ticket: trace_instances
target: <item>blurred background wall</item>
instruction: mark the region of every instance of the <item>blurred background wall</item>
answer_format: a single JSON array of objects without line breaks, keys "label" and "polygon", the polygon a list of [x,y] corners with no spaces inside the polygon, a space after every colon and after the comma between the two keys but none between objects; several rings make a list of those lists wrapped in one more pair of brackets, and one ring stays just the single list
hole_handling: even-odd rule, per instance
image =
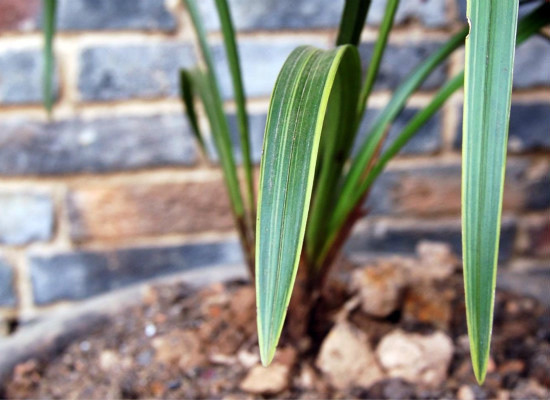
[{"label": "blurred background wall", "polygon": [[[42,311],[66,302],[77,301],[130,284],[187,269],[209,265],[240,263],[241,256],[219,171],[199,154],[177,96],[177,70],[195,64],[198,59],[189,18],[177,0],[59,0],[58,33],[55,49],[57,98],[51,122],[41,106],[41,67],[40,0],[0,0],[0,318],[4,332],[11,321],[31,319]],[[358,259],[367,254],[411,253],[420,239],[444,240],[460,252],[460,146],[462,94],[457,93],[408,146],[373,189],[369,203],[370,217],[359,224],[347,247],[348,256]],[[503,267],[528,274],[550,276],[550,43],[539,37],[522,46],[517,52],[501,250]],[[265,116],[275,77],[290,51],[302,43],[326,47],[333,43],[343,0],[230,0],[237,28],[246,89],[249,96],[254,158],[259,161]],[[397,28],[392,34],[373,100],[370,104],[364,128],[388,100],[391,92],[410,69],[465,23],[464,0],[403,0],[397,15]],[[399,129],[445,80],[462,69],[463,53],[459,52],[431,76],[409,103],[390,135]],[[234,109],[214,10],[211,0],[202,3],[230,115]],[[360,51],[365,61],[371,53],[385,2],[374,0]]]}]

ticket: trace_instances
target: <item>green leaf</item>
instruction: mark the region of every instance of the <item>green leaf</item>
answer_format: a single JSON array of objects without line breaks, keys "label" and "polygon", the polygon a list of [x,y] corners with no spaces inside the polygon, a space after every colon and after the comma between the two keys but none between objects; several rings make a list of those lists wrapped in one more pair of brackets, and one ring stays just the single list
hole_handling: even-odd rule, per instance
[{"label": "green leaf", "polygon": [[360,120],[364,114],[367,104],[367,102],[375,82],[386,46],[389,35],[393,25],[395,14],[399,5],[399,0],[388,0],[386,4],[386,10],[381,24],[379,29],[378,38],[376,42],[371,60],[370,60],[360,97],[358,109],[358,114],[357,118]]},{"label": "green leaf", "polygon": [[312,192],[318,152],[323,128],[338,128],[338,124],[325,124],[325,120],[335,114],[346,115],[341,99],[348,97],[357,97],[360,77],[360,64],[357,50],[354,46],[346,45],[333,50],[324,51],[309,47],[300,47],[289,56],[278,77],[271,100],[267,119],[261,168],[256,245],[256,281],[259,343],[262,362],[266,366],[272,360],[281,332],[299,264]]},{"label": "green leaf", "polygon": [[237,112],[237,116],[239,128],[241,150],[247,188],[246,192],[248,196],[249,207],[251,212],[251,220],[255,219],[253,209],[255,204],[254,197],[254,193],[253,172],[250,151],[250,145],[248,119],[246,109],[246,102],[242,80],[240,63],[235,38],[235,34],[228,5],[226,0],[216,0],[216,4],[221,25],[224,40],[223,41],[227,56],[233,87]]},{"label": "green leaf", "polygon": [[484,381],[489,357],[500,230],[500,225],[509,118],[511,102],[513,64],[519,0],[468,0],[467,14],[471,30],[466,40],[465,87],[462,186],[462,230],[465,294],[471,357],[476,378],[480,384]]},{"label": "green leaf", "polygon": [[44,44],[43,52],[44,56],[44,65],[42,81],[43,81],[43,102],[49,116],[51,113],[54,101],[53,86],[53,72],[54,66],[53,43],[55,33],[57,0],[44,0],[43,6],[44,6],[43,22]]},{"label": "green leaf", "polygon": [[207,153],[203,135],[200,128],[196,112],[194,101],[194,90],[192,80],[193,73],[184,69],[180,69],[180,96],[185,106],[188,117],[191,125],[192,131],[201,148],[202,153],[206,158]]},{"label": "green leaf", "polygon": [[339,31],[337,36],[336,45],[341,45],[348,44],[359,45],[361,34],[371,2],[371,0],[346,0],[340,23]]}]

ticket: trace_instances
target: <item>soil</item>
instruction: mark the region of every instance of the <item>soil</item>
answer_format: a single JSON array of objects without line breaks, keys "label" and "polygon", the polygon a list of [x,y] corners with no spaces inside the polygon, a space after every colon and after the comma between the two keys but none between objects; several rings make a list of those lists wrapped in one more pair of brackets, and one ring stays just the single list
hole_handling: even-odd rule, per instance
[{"label": "soil", "polygon": [[[489,372],[485,383],[481,388],[476,385],[470,365],[461,274],[457,271],[447,278],[432,284],[436,307],[425,298],[413,300],[431,291],[424,288],[422,293],[409,292],[399,308],[386,317],[373,317],[364,313],[360,307],[348,305],[353,297],[345,281],[335,280],[330,289],[330,302],[324,304],[327,322],[318,326],[316,339],[293,342],[284,334],[275,361],[278,369],[271,369],[271,375],[263,375],[259,363],[255,325],[255,296],[253,288],[245,282],[218,284],[199,290],[193,290],[182,284],[158,285],[150,289],[143,303],[130,308],[107,323],[99,324],[87,336],[78,338],[47,363],[32,358],[16,366],[10,379],[0,393],[9,398],[81,398],[96,399],[119,398],[223,398],[227,399],[267,397],[316,399],[321,398],[458,398],[462,400],[480,398],[516,399],[531,398],[550,398],[550,310],[533,299],[502,291],[496,293],[495,320]],[[403,379],[387,376],[368,387],[354,386],[335,388],[319,369],[315,362],[321,342],[335,321],[342,318],[364,334],[374,349],[385,335],[396,330],[426,334],[439,330],[446,333],[455,346],[444,383],[432,389]],[[273,387],[254,388],[257,383],[265,386],[266,378]],[[344,304],[347,311],[341,316]]]}]

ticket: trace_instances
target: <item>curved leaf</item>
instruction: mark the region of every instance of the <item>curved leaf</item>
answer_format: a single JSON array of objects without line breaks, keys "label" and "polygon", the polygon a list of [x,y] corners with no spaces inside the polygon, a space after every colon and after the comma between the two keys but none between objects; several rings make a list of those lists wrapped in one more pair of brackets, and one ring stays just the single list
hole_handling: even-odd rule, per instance
[{"label": "curved leaf", "polygon": [[340,99],[345,98],[356,104],[360,78],[360,64],[356,47],[345,45],[329,51],[324,51],[310,47],[300,47],[291,54],[285,63],[276,82],[269,109],[266,127],[261,168],[256,245],[256,281],[259,345],[263,365],[271,363],[282,328],[294,283],[301,254],[312,191],[320,140],[323,129],[338,129],[338,124],[324,123],[336,114],[341,118],[354,117],[355,108],[343,109]]}]

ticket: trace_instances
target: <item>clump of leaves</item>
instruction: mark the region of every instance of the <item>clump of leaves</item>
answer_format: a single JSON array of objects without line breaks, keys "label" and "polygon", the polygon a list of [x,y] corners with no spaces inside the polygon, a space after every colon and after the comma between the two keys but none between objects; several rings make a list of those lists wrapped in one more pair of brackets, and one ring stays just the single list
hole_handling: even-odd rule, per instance
[{"label": "clump of leaves", "polygon": [[[242,187],[232,149],[229,127],[209,45],[196,0],[183,0],[195,28],[204,65],[193,70],[180,71],[181,93],[194,134],[202,150],[206,152],[205,140],[195,109],[195,100],[200,99],[207,117],[219,163],[223,171],[235,221],[250,272],[256,279],[259,343],[262,362],[266,365],[271,362],[282,330],[298,269],[303,269],[312,306],[322,291],[330,268],[356,221],[366,213],[362,208],[371,187],[387,164],[435,113],[456,90],[465,86],[462,192],[464,279],[472,361],[476,377],[481,384],[485,377],[490,345],[510,104],[514,48],[550,23],[550,3],[539,0],[540,5],[518,22],[519,3],[533,3],[537,0],[468,0],[467,13],[469,23],[436,51],[415,67],[394,92],[389,102],[375,120],[355,156],[350,156],[380,67],[400,0],[388,0],[376,43],[365,76],[361,78],[361,62],[357,48],[371,0],[346,0],[334,49],[323,50],[303,45],[292,52],[282,68],[272,94],[265,131],[258,202],[256,210],[247,112],[234,29],[227,0],[215,0],[232,81],[237,113],[244,179]],[[466,46],[465,70],[449,80],[386,147],[382,147],[392,123],[424,80],[465,42]],[[54,30],[55,0],[45,0],[46,68],[45,105],[51,107],[52,38]]]}]

